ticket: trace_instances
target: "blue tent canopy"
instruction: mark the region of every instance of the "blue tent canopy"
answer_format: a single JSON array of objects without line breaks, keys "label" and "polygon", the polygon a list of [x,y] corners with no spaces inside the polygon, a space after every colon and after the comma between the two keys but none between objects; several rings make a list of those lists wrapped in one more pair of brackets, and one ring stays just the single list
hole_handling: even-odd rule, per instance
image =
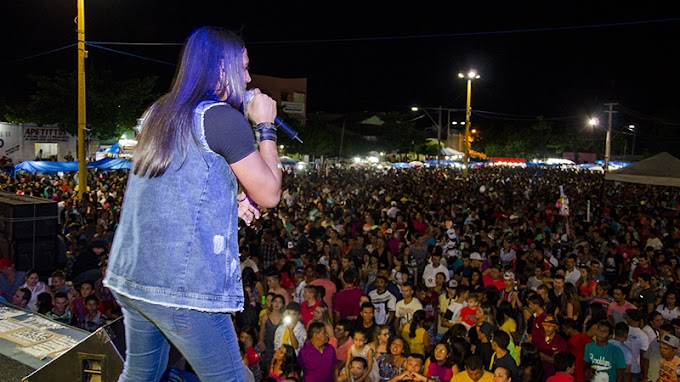
[{"label": "blue tent canopy", "polygon": [[109,156],[116,156],[118,155],[120,151],[120,147],[119,142],[117,142],[103,152]]},{"label": "blue tent canopy", "polygon": [[106,157],[94,162],[88,163],[87,168],[95,168],[105,170],[114,170],[127,169],[127,170],[131,169],[131,160],[116,158]]},{"label": "blue tent canopy", "polygon": [[33,173],[45,173],[68,172],[74,172],[78,171],[78,162],[76,161],[61,162],[53,161],[24,161],[14,166],[14,171],[16,172],[21,170]]},{"label": "blue tent canopy", "polygon": [[[79,170],[77,161],[60,162],[58,161],[24,161],[14,166],[14,172],[23,171],[35,173],[76,172]],[[131,161],[125,159],[121,159],[108,157],[97,161],[88,163],[87,168],[91,169],[93,168],[106,170],[131,169]]]}]

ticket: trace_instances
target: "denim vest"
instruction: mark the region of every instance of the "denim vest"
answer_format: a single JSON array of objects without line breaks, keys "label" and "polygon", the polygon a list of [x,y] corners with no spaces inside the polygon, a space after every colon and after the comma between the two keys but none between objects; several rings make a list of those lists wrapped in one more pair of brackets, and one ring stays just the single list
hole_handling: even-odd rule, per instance
[{"label": "denim vest", "polygon": [[176,156],[163,176],[153,178],[138,176],[130,172],[119,223],[113,241],[104,282],[109,289],[130,298],[170,307],[186,308],[209,312],[233,312],[242,310],[244,302],[238,247],[237,180],[225,158],[210,150],[206,141],[203,123],[206,110],[221,103],[206,101],[197,106],[194,116],[194,127],[201,147],[190,142],[184,162]]}]

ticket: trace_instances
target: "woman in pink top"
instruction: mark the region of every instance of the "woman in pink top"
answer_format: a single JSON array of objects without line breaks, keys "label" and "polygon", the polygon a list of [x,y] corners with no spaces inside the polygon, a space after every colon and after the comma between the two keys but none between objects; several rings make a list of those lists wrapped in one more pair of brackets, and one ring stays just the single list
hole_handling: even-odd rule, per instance
[{"label": "woman in pink top", "polygon": [[291,345],[283,344],[274,354],[268,376],[275,378],[276,382],[280,382],[291,377],[299,378],[300,371],[300,367],[298,364],[295,350]]},{"label": "woman in pink top", "polygon": [[436,346],[430,357],[426,360],[424,368],[425,373],[425,377],[434,379],[436,377],[440,381],[449,381],[453,376],[453,369],[454,361],[452,348],[446,343],[443,342],[436,345]]}]

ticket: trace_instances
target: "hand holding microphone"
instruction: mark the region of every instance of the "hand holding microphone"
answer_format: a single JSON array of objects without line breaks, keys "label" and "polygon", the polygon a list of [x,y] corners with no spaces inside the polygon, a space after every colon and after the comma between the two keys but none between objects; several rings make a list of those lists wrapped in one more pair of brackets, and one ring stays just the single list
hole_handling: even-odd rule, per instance
[{"label": "hand holding microphone", "polygon": [[248,117],[256,124],[263,122],[269,122],[272,120],[266,118],[267,113],[263,116],[259,109],[260,108],[259,104],[261,99],[267,99],[273,103],[274,109],[274,121],[277,127],[292,139],[296,140],[301,143],[304,143],[299,137],[297,132],[284,121],[280,117],[276,116],[276,102],[274,101],[268,96],[260,92],[260,90],[256,88],[256,89],[247,90],[245,93],[245,107]]}]

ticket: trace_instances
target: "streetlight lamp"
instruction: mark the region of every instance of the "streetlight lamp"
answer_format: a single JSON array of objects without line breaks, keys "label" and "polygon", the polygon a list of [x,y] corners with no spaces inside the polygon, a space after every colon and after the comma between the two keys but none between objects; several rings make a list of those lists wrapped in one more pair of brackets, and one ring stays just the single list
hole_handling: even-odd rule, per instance
[{"label": "streetlight lamp", "polygon": [[429,113],[426,108],[420,108],[416,106],[412,106],[410,110],[416,112],[422,110],[430,119],[435,125],[437,129],[437,165],[439,166],[441,165],[440,161],[441,153],[441,131],[442,129],[441,124],[441,120],[442,116],[441,113],[442,109],[441,106],[436,109],[439,111],[439,122],[435,121]]},{"label": "streetlight lamp", "polygon": [[[612,129],[608,128],[606,134],[605,157],[604,165],[603,168],[605,172],[608,171],[611,142],[611,130]],[[594,127],[600,125],[599,119],[597,118],[591,118],[588,122],[589,125]]]},{"label": "streetlight lamp", "polygon": [[465,179],[467,180],[469,175],[469,147],[470,127],[471,105],[471,84],[473,79],[479,79],[480,77],[475,70],[470,70],[467,74],[459,73],[458,76],[460,78],[467,78],[467,89],[466,112],[466,117],[464,145],[464,165],[463,174]]},{"label": "streetlight lamp", "polygon": [[631,156],[632,156],[636,155],[634,153],[636,136],[636,132],[635,125],[630,124],[627,128],[630,132],[632,132],[633,137],[632,144],[631,152]]}]

